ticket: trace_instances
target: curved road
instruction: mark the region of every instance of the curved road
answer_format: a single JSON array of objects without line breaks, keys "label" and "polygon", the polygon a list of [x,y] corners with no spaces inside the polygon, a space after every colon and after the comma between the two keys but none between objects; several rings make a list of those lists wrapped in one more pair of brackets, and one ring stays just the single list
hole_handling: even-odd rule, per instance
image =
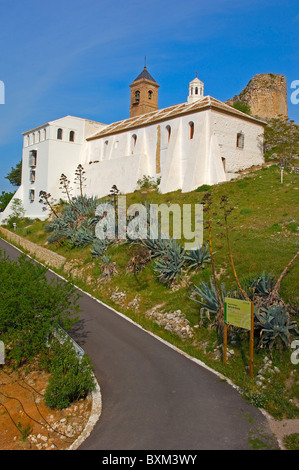
[{"label": "curved road", "polygon": [[[95,374],[101,387],[103,408],[101,416],[92,433],[81,446],[80,450],[219,450],[242,450],[251,449],[250,440],[255,438],[278,448],[277,443],[272,435],[266,419],[260,411],[246,402],[237,391],[215,374],[172,348],[105,306],[83,293],[80,302],[81,310],[80,321],[73,334],[74,339],[82,346],[93,362]],[[16,259],[19,255],[19,251],[0,239],[0,249],[4,249],[11,258]],[[53,273],[49,271],[49,277],[54,277]]]}]

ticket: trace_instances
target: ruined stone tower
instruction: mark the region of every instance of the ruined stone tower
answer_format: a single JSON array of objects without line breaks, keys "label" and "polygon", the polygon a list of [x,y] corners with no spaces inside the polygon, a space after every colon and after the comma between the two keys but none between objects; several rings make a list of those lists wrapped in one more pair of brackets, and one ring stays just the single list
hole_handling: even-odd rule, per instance
[{"label": "ruined stone tower", "polygon": [[268,73],[270,74],[259,74],[254,76],[240,94],[227,101],[227,104],[232,105],[238,101],[241,101],[250,107],[252,115],[262,118],[275,118],[280,117],[283,119],[288,119],[287,96],[287,84],[286,77],[283,75]]}]

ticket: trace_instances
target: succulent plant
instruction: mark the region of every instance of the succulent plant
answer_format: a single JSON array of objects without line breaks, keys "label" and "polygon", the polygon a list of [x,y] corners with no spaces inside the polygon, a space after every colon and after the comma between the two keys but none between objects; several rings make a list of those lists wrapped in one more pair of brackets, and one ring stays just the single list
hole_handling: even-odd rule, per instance
[{"label": "succulent plant", "polygon": [[[219,308],[219,302],[218,300],[215,285],[210,277],[210,283],[205,283],[207,282],[200,281],[199,286],[195,285],[193,286],[191,299],[196,302],[200,304],[204,309],[208,310],[211,314],[216,314]],[[221,283],[221,295],[223,302],[226,295],[225,283]]]},{"label": "succulent plant", "polygon": [[158,279],[163,283],[170,284],[175,281],[179,277],[184,266],[185,258],[185,251],[177,241],[171,239],[171,242],[166,245],[162,255],[156,262],[154,269],[158,276]]},{"label": "succulent plant", "polygon": [[269,296],[275,285],[275,281],[274,277],[270,274],[263,271],[263,273],[256,278],[252,280],[250,284],[250,288],[254,290],[254,294],[260,296],[264,297]]},{"label": "succulent plant", "polygon": [[210,257],[209,246],[208,244],[204,246],[200,246],[196,249],[188,251],[185,256],[185,259],[189,269],[203,268],[205,267],[205,263],[210,262],[211,258]]},{"label": "succulent plant", "polygon": [[297,327],[297,323],[295,321],[291,321],[285,305],[272,305],[270,308],[262,307],[255,313],[257,321],[256,326],[260,331],[260,348],[266,347],[270,349],[281,344],[288,348],[290,347],[291,339],[291,333],[299,334]]},{"label": "succulent plant", "polygon": [[70,241],[70,245],[77,247],[84,247],[89,245],[94,242],[95,237],[94,233],[88,228],[82,225],[79,229],[75,231]]},{"label": "succulent plant", "polygon": [[91,250],[91,254],[93,258],[96,258],[102,256],[107,248],[108,244],[106,241],[107,240],[95,239]]}]

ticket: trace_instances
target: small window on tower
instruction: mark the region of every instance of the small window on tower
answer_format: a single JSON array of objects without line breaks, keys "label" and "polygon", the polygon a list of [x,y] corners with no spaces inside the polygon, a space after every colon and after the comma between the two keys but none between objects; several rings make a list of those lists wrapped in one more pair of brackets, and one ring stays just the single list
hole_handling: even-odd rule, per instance
[{"label": "small window on tower", "polygon": [[152,98],[153,92],[150,90],[148,93],[148,99],[151,100]]},{"label": "small window on tower", "polygon": [[195,94],[198,95],[198,87],[196,87],[195,90]]},{"label": "small window on tower", "polygon": [[70,131],[69,137],[69,141],[72,142],[74,142],[75,132],[74,131]]},{"label": "small window on tower", "polygon": [[60,127],[57,131],[57,138],[58,140],[62,140],[62,138],[63,132],[61,128]]},{"label": "small window on tower", "polygon": [[138,89],[135,93],[135,101],[138,102],[140,101],[140,92]]},{"label": "small window on tower", "polygon": [[31,203],[34,202],[35,196],[35,190],[33,189],[29,191],[29,199]]},{"label": "small window on tower", "polygon": [[30,182],[33,183],[35,182],[35,173],[36,175],[35,170],[31,170],[30,175]]}]

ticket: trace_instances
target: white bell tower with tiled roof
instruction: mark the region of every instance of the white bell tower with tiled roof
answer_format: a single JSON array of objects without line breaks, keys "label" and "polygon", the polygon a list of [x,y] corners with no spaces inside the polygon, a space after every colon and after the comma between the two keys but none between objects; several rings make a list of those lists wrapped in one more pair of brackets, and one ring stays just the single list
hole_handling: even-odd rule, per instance
[{"label": "white bell tower with tiled roof", "polygon": [[196,72],[196,78],[189,83],[189,91],[188,100],[187,98],[188,104],[193,103],[203,98],[204,94],[204,83],[200,80],[198,78]]}]

